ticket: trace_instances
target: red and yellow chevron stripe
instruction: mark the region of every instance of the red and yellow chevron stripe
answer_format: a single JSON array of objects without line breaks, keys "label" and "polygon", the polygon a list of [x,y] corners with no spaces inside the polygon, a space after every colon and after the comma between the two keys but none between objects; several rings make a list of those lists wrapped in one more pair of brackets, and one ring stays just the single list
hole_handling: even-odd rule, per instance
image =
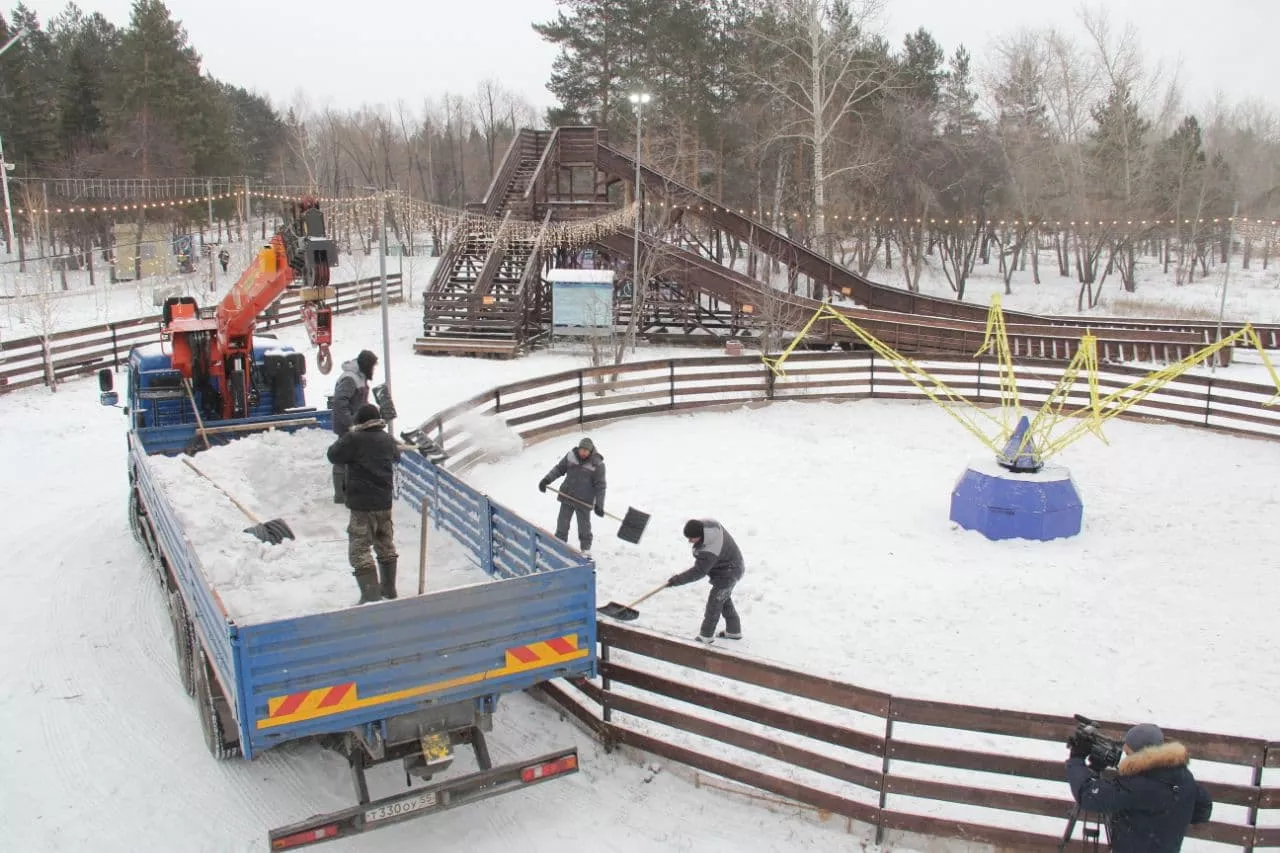
[{"label": "red and yellow chevron stripe", "polygon": [[460,686],[555,665],[588,656],[588,649],[579,648],[578,635],[571,634],[505,649],[504,665],[498,668],[369,697],[359,697],[357,683],[350,682],[268,699],[266,716],[255,724],[259,730],[318,718],[356,709],[400,701]]}]

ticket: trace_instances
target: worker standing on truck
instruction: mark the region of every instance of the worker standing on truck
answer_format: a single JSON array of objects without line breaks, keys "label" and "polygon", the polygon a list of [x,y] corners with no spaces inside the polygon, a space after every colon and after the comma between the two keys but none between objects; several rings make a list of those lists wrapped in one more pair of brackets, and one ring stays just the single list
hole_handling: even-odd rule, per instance
[{"label": "worker standing on truck", "polygon": [[554,466],[538,484],[539,490],[545,493],[550,483],[562,476],[566,478],[559,492],[560,509],[554,536],[563,541],[567,541],[571,519],[576,515],[579,541],[582,552],[589,556],[593,538],[590,514],[593,509],[596,515],[603,517],[606,491],[606,470],[602,455],[597,451],[591,439],[586,436]]},{"label": "worker standing on truck", "polygon": [[[372,380],[374,369],[378,361],[377,357],[372,351],[362,350],[357,357],[342,364],[342,372],[335,385],[334,394],[329,398],[333,431],[339,436],[345,435],[351,428],[358,412],[369,400],[369,384]],[[334,503],[345,504],[346,471],[344,466],[335,464],[333,469]]]},{"label": "worker standing on truck", "polygon": [[[360,604],[397,598],[396,581],[398,554],[395,546],[392,509],[394,497],[394,470],[401,453],[398,444],[386,431],[377,406],[367,403],[359,408],[353,427],[327,450],[330,463],[345,466],[347,473],[346,504],[351,513],[348,528],[350,562],[361,593]],[[376,572],[371,550],[376,557]]]}]

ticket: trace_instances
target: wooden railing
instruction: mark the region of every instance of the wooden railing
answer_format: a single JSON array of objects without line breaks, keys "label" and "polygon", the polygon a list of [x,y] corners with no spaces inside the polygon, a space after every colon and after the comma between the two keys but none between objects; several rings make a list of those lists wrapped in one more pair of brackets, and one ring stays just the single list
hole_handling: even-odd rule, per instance
[{"label": "wooden railing", "polygon": [[[130,347],[160,341],[160,314],[58,332],[46,336],[32,336],[3,342],[0,354],[0,394],[35,385],[53,385],[65,379],[89,373],[103,367],[119,367],[127,359]],[[381,291],[381,278],[373,277],[355,281],[338,283],[334,311],[340,315],[379,303]],[[295,291],[285,291],[271,328],[302,324],[301,305]],[[388,275],[388,300],[399,303],[403,298],[402,276],[397,273]]]},{"label": "wooden railing", "polygon": [[[600,680],[545,684],[543,691],[596,734],[607,747],[628,746],[876,828],[877,844],[891,831],[954,838],[1011,850],[1049,850],[1061,843],[1073,805],[1065,779],[1063,742],[1076,728],[1073,718],[899,697],[601,620],[598,624]],[[1168,728],[1166,736],[1184,743],[1194,757],[1197,774],[1215,800],[1213,820],[1190,828],[1189,836],[1244,850],[1280,846],[1280,787],[1263,787],[1263,770],[1280,766],[1280,742]],[[1102,722],[1102,733],[1120,739],[1128,724]],[[1206,780],[1205,766],[1213,766],[1215,775],[1240,777],[1232,782]],[[1078,826],[1070,849],[1083,851]]]},{"label": "wooden railing", "polygon": [[[891,831],[954,838],[1010,850],[1050,850],[1060,843],[1072,802],[1064,778],[1062,742],[1075,727],[1072,718],[901,697],[603,621],[599,624],[601,679],[544,685],[545,691],[610,746],[628,746],[876,828],[879,839]],[[925,396],[883,359],[869,353],[795,353],[788,360],[784,377],[776,377],[755,357],[718,356],[659,360],[562,372],[494,388],[437,414],[422,425],[450,452],[448,467],[461,471],[486,457],[483,414],[498,415],[529,443],[590,425],[637,416],[778,401],[882,399],[921,400]],[[1173,729],[1167,734],[1187,744],[1216,803],[1212,822],[1191,828],[1191,836],[1244,850],[1280,847],[1280,742]],[[1185,375],[1145,398],[1125,415],[1268,438],[1280,437],[1280,407],[1265,406],[1275,389],[1253,383]],[[990,361],[941,356],[916,361],[973,402],[995,404],[999,399],[998,367]],[[1031,407],[1043,400],[1061,377],[1061,366],[1030,362],[1015,365],[1021,400]],[[1099,378],[1105,392],[1129,386],[1146,371],[1105,365]],[[1088,388],[1080,381],[1069,392],[1074,404],[1087,404]],[[1103,731],[1118,738],[1125,726],[1103,722]],[[1082,850],[1078,829],[1071,850]]]},{"label": "wooden railing", "polygon": [[[788,358],[785,377],[775,377],[757,356],[708,356],[648,361],[567,371],[492,388],[435,415],[422,425],[451,455],[450,467],[465,467],[483,458],[483,446],[470,435],[471,414],[498,414],[529,443],[587,425],[631,417],[703,408],[789,400],[926,399],[922,391],[896,371],[888,361],[871,353],[796,353]],[[1146,397],[1121,417],[1150,418],[1266,437],[1280,437],[1280,406],[1266,406],[1276,389],[1252,383],[1186,374]],[[971,401],[983,405],[1000,403],[998,365],[990,360],[941,355],[913,359]],[[1026,361],[1015,366],[1021,401],[1031,408],[1043,402],[1062,376],[1062,365]],[[1103,365],[1098,379],[1103,395],[1124,388],[1147,374],[1145,370],[1117,365]],[[1071,387],[1068,399],[1071,405],[1084,406],[1089,402],[1087,385],[1082,378]]]}]

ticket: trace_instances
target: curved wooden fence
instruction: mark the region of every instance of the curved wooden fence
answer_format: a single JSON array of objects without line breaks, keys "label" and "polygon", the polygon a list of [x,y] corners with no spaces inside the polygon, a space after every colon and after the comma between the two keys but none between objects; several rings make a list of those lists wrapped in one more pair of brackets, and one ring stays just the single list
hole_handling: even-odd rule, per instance
[{"label": "curved wooden fence", "polygon": [[[39,335],[4,341],[0,345],[0,394],[37,385],[54,386],[62,380],[91,373],[102,367],[118,367],[127,359],[130,347],[159,341],[161,315],[150,316],[55,332],[47,336]],[[336,284],[337,297],[334,303],[334,314],[350,313],[377,303],[381,295],[381,278],[375,277]],[[288,290],[280,300],[278,313],[271,323],[271,328],[302,324],[301,305],[294,290]],[[388,275],[388,301],[399,303],[403,298],[401,274]]]},{"label": "curved wooden fence", "polygon": [[[896,696],[602,620],[599,625],[601,679],[547,684],[543,691],[610,746],[626,745],[875,828],[877,835],[913,833],[964,840],[1002,850],[1046,850],[1058,847],[1072,806],[1063,771],[1064,741],[1076,725],[1070,717],[962,705]],[[485,458],[488,430],[481,415],[498,415],[530,443],[581,427],[624,418],[706,408],[800,400],[924,399],[924,395],[885,361],[869,353],[803,353],[789,357],[785,377],[776,377],[755,357],[696,357],[567,371],[492,389],[439,413],[422,425],[451,453],[448,467],[459,471]],[[1191,836],[1228,849],[1280,848],[1280,742],[1203,732],[1168,731],[1191,748],[1197,772],[1216,798],[1213,822],[1192,828]],[[1186,375],[1142,400],[1128,415],[1270,438],[1280,436],[1280,407],[1265,406],[1275,389],[1251,383]],[[1000,399],[997,367],[990,361],[943,358],[917,361],[973,401],[994,404]],[[1026,362],[1015,367],[1021,399],[1032,407],[1042,401],[1061,377],[1061,368]],[[1100,377],[1105,391],[1124,388],[1145,374],[1139,369],[1108,366]],[[1072,403],[1087,403],[1088,388],[1082,381],[1071,392]],[[1125,724],[1104,721],[1103,731],[1118,738]],[[1083,850],[1078,826],[1070,850]]]}]

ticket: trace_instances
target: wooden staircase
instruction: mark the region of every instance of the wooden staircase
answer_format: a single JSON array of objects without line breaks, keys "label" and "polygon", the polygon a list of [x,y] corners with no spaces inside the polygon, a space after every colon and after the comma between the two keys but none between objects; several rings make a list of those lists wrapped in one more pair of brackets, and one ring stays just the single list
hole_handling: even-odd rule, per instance
[{"label": "wooden staircase", "polygon": [[[529,323],[531,269],[536,270],[542,262],[529,222],[534,209],[527,193],[553,132],[521,130],[512,142],[482,201],[467,208],[476,215],[463,221],[440,262],[424,296],[424,336],[415,341],[415,351],[421,354],[458,354],[512,357],[519,354],[535,324]],[[502,223],[494,233],[492,219],[501,218]]]}]

